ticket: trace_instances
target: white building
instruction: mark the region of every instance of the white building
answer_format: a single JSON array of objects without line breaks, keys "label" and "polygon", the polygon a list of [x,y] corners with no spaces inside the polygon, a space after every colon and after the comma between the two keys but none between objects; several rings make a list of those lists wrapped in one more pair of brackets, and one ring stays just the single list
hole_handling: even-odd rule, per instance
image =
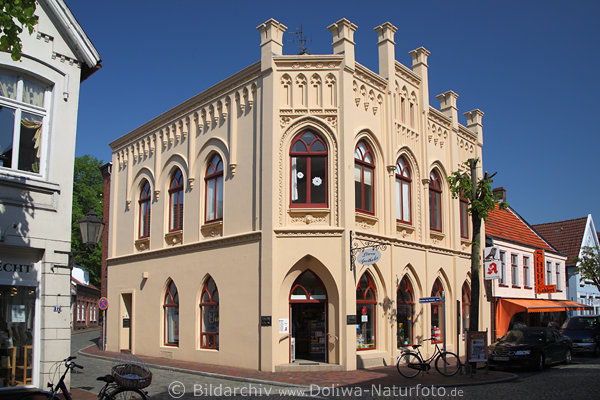
[{"label": "white building", "polygon": [[43,387],[50,377],[48,373],[50,366],[58,360],[66,358],[70,352],[70,277],[68,254],[70,250],[72,189],[76,129],[80,83],[100,67],[100,56],[63,0],[38,0],[37,14],[40,20],[33,34],[22,33],[23,54],[20,61],[13,61],[8,53],[0,52],[0,348],[2,374],[0,380],[0,392],[9,388],[28,386]]}]

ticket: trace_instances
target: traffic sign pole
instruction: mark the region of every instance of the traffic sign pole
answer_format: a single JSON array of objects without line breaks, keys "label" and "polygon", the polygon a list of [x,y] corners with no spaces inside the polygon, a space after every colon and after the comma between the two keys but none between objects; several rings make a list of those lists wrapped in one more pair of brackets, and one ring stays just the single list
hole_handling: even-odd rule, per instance
[{"label": "traffic sign pole", "polygon": [[106,311],[108,307],[108,299],[105,297],[101,297],[98,301],[98,305],[103,314],[102,323],[102,333],[103,331],[102,340],[102,350],[105,351],[106,349]]}]

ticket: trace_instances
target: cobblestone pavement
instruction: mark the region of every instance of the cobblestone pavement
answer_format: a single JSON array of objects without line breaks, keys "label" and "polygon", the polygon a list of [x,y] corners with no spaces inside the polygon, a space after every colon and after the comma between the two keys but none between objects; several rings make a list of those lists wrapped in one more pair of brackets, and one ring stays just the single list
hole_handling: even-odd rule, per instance
[{"label": "cobblestone pavement", "polygon": [[[409,388],[397,386],[407,384],[406,379],[398,378],[396,386],[389,384],[380,386],[374,381],[372,386],[367,382],[363,382],[360,387],[349,384],[344,386],[297,387],[247,383],[221,378],[202,376],[184,372],[153,369],[153,383],[147,390],[152,399],[169,400],[176,398],[189,399],[216,399],[237,398],[287,399],[291,398],[304,399],[313,397],[322,399],[331,398],[392,399],[404,398],[427,399],[436,399],[440,398],[490,400],[500,399],[519,400],[583,399],[596,398],[600,390],[600,358],[584,357],[576,357],[573,364],[555,366],[540,372],[516,371],[518,379],[509,382],[476,386],[470,386],[435,388],[425,385]],[[72,375],[72,385],[75,400],[90,400],[96,398],[91,393],[97,393],[101,386],[95,381],[95,377],[109,373],[112,362],[86,356],[78,355],[78,361],[86,368]],[[73,346],[87,345],[85,337],[82,336],[73,341]]]}]

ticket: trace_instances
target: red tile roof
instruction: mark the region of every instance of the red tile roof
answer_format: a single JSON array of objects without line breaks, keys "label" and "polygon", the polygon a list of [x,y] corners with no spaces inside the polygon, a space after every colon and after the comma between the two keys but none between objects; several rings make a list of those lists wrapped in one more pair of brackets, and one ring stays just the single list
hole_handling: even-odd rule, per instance
[{"label": "red tile roof", "polygon": [[574,259],[578,257],[583,240],[588,217],[583,217],[576,219],[533,225],[533,228],[557,249],[568,256],[567,265],[574,265]]},{"label": "red tile roof", "polygon": [[543,249],[555,253],[558,251],[546,241],[510,207],[504,210],[499,210],[497,204],[495,210],[491,211],[486,222],[485,229],[486,234],[495,237],[530,246],[539,249]]},{"label": "red tile roof", "polygon": [[88,287],[98,290],[95,286],[91,284],[87,285],[86,284],[81,282],[75,278],[73,277],[71,277],[71,284],[73,285]]}]

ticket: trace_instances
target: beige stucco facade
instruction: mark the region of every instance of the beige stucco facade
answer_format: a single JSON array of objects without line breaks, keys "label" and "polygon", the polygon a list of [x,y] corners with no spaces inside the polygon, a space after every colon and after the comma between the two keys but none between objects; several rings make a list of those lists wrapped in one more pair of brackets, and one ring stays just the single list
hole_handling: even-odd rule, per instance
[{"label": "beige stucco facade", "polygon": [[[454,91],[439,94],[440,110],[429,105],[427,50],[421,47],[410,52],[414,62],[410,68],[395,61],[394,25],[386,23],[376,28],[379,50],[379,73],[369,70],[355,61],[353,36],[356,26],[344,18],[329,27],[333,37],[333,55],[282,55],[282,38],[286,27],[272,19],[259,26],[261,60],[111,143],[113,150],[111,188],[108,276],[107,350],[131,349],[140,354],[274,371],[290,367],[292,333],[279,333],[278,321],[291,319],[290,293],[298,276],[310,269],[321,281],[326,291],[325,312],[325,362],[334,368],[347,370],[391,363],[401,353],[397,346],[396,300],[399,282],[406,276],[414,291],[414,343],[430,336],[431,306],[420,305],[417,298],[430,296],[436,278],[441,283],[446,297],[446,326],[448,348],[457,351],[457,303],[465,280],[469,286],[470,242],[460,236],[459,200],[451,198],[445,178],[470,158],[482,158],[482,111],[466,112],[467,126],[459,125]],[[326,144],[326,175],[312,185],[325,184],[326,201],[318,206],[299,206],[293,202],[290,153],[292,142],[307,129],[315,133]],[[367,270],[375,286],[376,298],[373,348],[357,350],[357,323],[347,318],[357,314],[356,291],[358,281]],[[357,212],[355,205],[355,146],[363,140],[374,154],[373,212]],[[219,350],[201,348],[201,291],[209,276],[215,281],[219,296]],[[206,224],[207,186],[205,181],[209,160],[217,153],[223,161],[223,218]],[[403,224],[396,219],[395,165],[400,156],[410,165],[411,175],[411,221]],[[171,281],[176,285],[179,304],[179,345],[165,345],[165,293]],[[175,167],[183,174],[183,229],[171,231],[169,183]],[[356,271],[351,270],[350,252],[361,240],[382,241],[381,259],[371,266],[356,262]],[[434,169],[441,177],[441,231],[430,230],[429,177]],[[140,235],[140,193],[146,180],[151,188],[149,235]],[[480,307],[482,327],[489,326],[489,307]],[[261,322],[261,317],[271,317],[271,326]],[[350,243],[351,231],[357,241]]]}]

